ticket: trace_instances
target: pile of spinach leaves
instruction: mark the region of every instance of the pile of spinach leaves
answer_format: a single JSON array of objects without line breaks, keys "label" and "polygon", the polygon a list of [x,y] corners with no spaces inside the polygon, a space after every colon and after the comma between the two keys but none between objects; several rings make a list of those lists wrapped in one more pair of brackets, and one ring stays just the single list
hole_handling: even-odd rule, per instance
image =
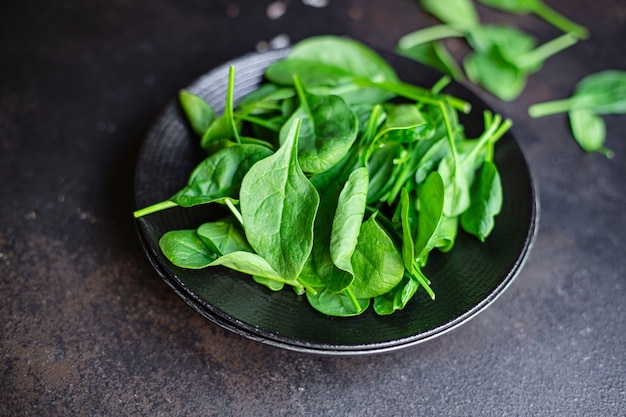
[{"label": "pile of spinach leaves", "polygon": [[190,174],[188,184],[168,200],[135,211],[136,218],[176,206],[188,207],[201,204],[217,204],[228,208],[225,218],[200,225],[197,229],[168,231],[158,242],[165,256],[178,267],[198,269],[220,265],[251,276],[255,281],[275,291],[291,286],[298,294],[305,295],[312,307],[329,316],[351,316],[360,314],[372,304],[376,314],[387,315],[404,308],[420,287],[434,299],[435,295],[423,271],[432,250],[451,251],[460,228],[482,240],[490,234],[502,204],[502,184],[493,158],[495,142],[509,129],[511,121],[485,111],[483,132],[478,138],[467,138],[457,113],[471,111],[467,102],[441,92],[450,79],[444,79],[427,89],[400,81],[392,67],[374,51],[354,40],[330,36],[309,38],[295,45],[286,58],[267,67],[263,84],[234,105],[235,68],[230,68],[225,110],[220,116],[200,97],[182,90],[179,102],[208,156]]}]

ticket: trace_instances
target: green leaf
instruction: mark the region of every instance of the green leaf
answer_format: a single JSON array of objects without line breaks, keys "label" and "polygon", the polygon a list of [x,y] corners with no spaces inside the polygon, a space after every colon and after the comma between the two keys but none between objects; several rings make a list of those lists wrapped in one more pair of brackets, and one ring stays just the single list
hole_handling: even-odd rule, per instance
[{"label": "green leaf", "polygon": [[467,211],[462,214],[461,219],[461,224],[464,230],[469,233],[476,236],[480,241],[484,241],[491,232],[495,224],[494,218],[500,212],[503,201],[502,186],[499,174],[496,165],[490,161],[486,161],[472,186],[471,195],[471,204]]},{"label": "green leaf", "polygon": [[197,95],[184,90],[179,92],[179,101],[183,110],[192,129],[197,136],[201,137],[213,122],[216,118],[216,114],[212,107],[203,99]]},{"label": "green leaf", "polygon": [[195,230],[173,230],[165,233],[159,240],[159,245],[161,250],[168,260],[177,266],[190,269],[201,269],[210,265],[217,257],[215,253],[205,246],[203,242],[197,234]]},{"label": "green leaf", "polygon": [[336,293],[325,288],[324,288],[314,293],[307,291],[306,293],[307,299],[312,307],[324,314],[333,316],[346,317],[355,316],[364,312],[368,307],[370,303],[370,298],[355,299],[344,293]]},{"label": "green leaf", "polygon": [[262,277],[285,283],[287,281],[261,256],[255,253],[244,251],[237,251],[225,254],[219,257],[210,263],[209,266],[223,266],[236,271],[249,275]]},{"label": "green leaf", "polygon": [[222,149],[204,160],[194,169],[189,178],[187,186],[174,195],[170,200],[181,206],[186,207],[213,202],[228,197],[237,199],[242,179],[251,167],[257,162],[271,155],[272,151],[266,147],[257,145],[234,145]]},{"label": "green leaf", "polygon": [[433,171],[418,189],[418,218],[417,235],[414,248],[415,258],[420,259],[427,255],[437,244],[438,240],[437,232],[442,221],[444,210],[445,191],[443,181],[441,176],[437,171]]},{"label": "green leaf", "polygon": [[357,245],[359,234],[365,211],[368,186],[368,172],[366,168],[358,168],[351,174],[341,192],[338,199],[337,207],[332,224],[332,228],[330,240],[330,254],[334,264],[340,269],[353,274],[351,259]]},{"label": "green leaf", "polygon": [[400,214],[402,233],[402,254],[405,267],[409,272],[413,272],[413,266],[416,258],[414,237],[415,233],[414,229],[417,227],[416,211],[406,187],[402,188],[400,202]]},{"label": "green leaf", "polygon": [[375,220],[376,215],[372,215],[369,219],[362,224],[356,248],[352,260],[352,264],[355,276],[351,288],[356,298],[364,298],[375,297],[389,291],[400,282],[404,274],[404,266],[402,258],[391,239]]},{"label": "green leaf", "polygon": [[516,99],[526,86],[526,73],[505,59],[502,55],[501,49],[493,47],[484,52],[475,52],[470,54],[464,59],[463,64],[466,74],[469,80],[474,83],[481,86],[494,95],[504,101],[510,101]]},{"label": "green leaf", "polygon": [[478,14],[471,0],[448,0],[444,1],[438,0],[420,0],[422,7],[428,12],[446,24],[461,28],[479,25],[479,19]]},{"label": "green leaf", "polygon": [[377,81],[397,81],[397,76],[393,68],[381,57],[375,52],[361,43],[348,38],[343,38],[335,36],[319,36],[305,39],[294,46],[287,58],[271,65],[266,69],[265,76],[274,83],[286,85],[292,85],[294,76],[298,76],[311,91],[316,93],[340,95],[348,103],[378,103],[393,97],[391,93],[369,86],[362,86],[355,83],[354,78],[365,78]]},{"label": "green leaf", "polygon": [[223,255],[231,252],[242,251],[253,252],[246,239],[244,232],[236,221],[232,217],[221,221],[204,223],[197,230],[197,234],[206,246],[219,255]]},{"label": "green leaf", "polygon": [[548,6],[542,0],[479,0],[482,4],[510,13],[523,14],[534,13],[546,21],[562,31],[572,33],[581,39],[585,39],[589,36],[586,28],[572,21]]},{"label": "green leaf", "polygon": [[297,160],[298,134],[300,123],[295,121],[283,144],[276,153],[254,164],[243,178],[240,191],[240,206],[244,229],[250,245],[283,277],[288,280],[295,280],[301,272],[313,246],[313,225],[319,202],[318,193],[299,167]]},{"label": "green leaf", "polygon": [[374,300],[373,307],[376,313],[380,315],[389,315],[395,312],[395,311],[404,309],[408,303],[412,298],[421,285],[416,281],[405,276],[400,283],[390,291],[382,295],[375,297]]},{"label": "green leaf", "polygon": [[583,149],[588,152],[599,152],[605,154],[608,158],[612,157],[612,151],[604,147],[604,143],[606,138],[606,129],[605,124],[601,117],[596,115],[590,111],[586,110],[573,110],[569,112],[569,117],[572,133],[575,139]]},{"label": "green leaf", "polygon": [[602,115],[607,114],[622,114],[626,113],[626,71],[612,70],[606,70],[589,75],[584,78],[578,83],[574,92],[569,99],[559,100],[535,104],[529,108],[529,114],[533,117],[540,117],[565,112],[572,110],[588,110],[596,114]]},{"label": "green leaf", "polygon": [[308,93],[300,84],[296,83],[300,105],[280,131],[280,138],[281,144],[289,134],[293,124],[297,121],[301,123],[298,140],[298,162],[303,172],[314,173],[323,172],[336,164],[348,153],[357,136],[358,130],[358,121],[354,113],[344,100],[337,96],[321,96]]},{"label": "green leaf", "polygon": [[229,71],[228,85],[224,110],[223,114],[214,121],[204,133],[201,139],[201,146],[206,149],[210,149],[212,142],[223,139],[234,139],[236,143],[240,143],[239,130],[241,125],[234,118],[234,96],[235,68],[231,64]]}]

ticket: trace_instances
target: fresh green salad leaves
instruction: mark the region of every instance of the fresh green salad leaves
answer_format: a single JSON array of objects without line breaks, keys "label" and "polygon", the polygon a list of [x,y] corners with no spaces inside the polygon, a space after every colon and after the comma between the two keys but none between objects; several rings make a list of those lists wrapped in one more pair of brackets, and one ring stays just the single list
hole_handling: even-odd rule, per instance
[{"label": "fresh green salad leaves", "polygon": [[[467,79],[502,100],[509,101],[518,97],[525,87],[528,76],[540,70],[543,64],[547,59],[588,36],[586,29],[570,21],[547,6],[540,0],[479,0],[486,5],[509,12],[518,13],[535,13],[566,33],[537,47],[534,37],[516,28],[509,26],[482,23],[472,0],[439,1],[435,0],[421,0],[420,4],[424,9],[442,22],[442,24],[424,28],[405,35],[399,40],[397,49],[400,54],[440,70],[458,80]],[[471,50],[462,60],[462,71],[446,48],[444,40],[449,38],[463,38]]]},{"label": "fresh green salad leaves", "polygon": [[258,283],[276,292],[288,286],[307,299],[312,307],[327,315],[354,317],[372,305],[375,312],[384,316],[403,309],[421,287],[434,300],[435,295],[423,271],[433,250],[448,251],[453,248],[459,227],[483,241],[491,232],[502,204],[502,186],[493,157],[495,143],[509,129],[511,122],[489,112],[484,113],[484,132],[477,138],[467,138],[457,112],[469,112],[469,103],[441,92],[447,80],[427,88],[400,82],[393,68],[370,48],[353,40],[330,36],[310,38],[296,45],[286,58],[268,66],[264,83],[234,105],[235,67],[230,69],[225,110],[219,117],[202,98],[184,90],[178,99],[191,129],[208,155],[191,173],[187,185],[169,199],[135,211],[135,218],[177,206],[186,207],[204,204],[221,205],[229,215],[193,229],[167,231],[159,241],[164,255],[177,267],[197,269],[222,266],[251,276]]},{"label": "fresh green salad leaves", "polygon": [[529,108],[529,114],[533,117],[541,117],[559,113],[568,113],[572,132],[575,139],[585,151],[602,153],[609,158],[613,156],[613,152],[604,146],[606,131],[604,120],[599,116],[613,114],[626,114],[626,71],[612,70],[606,70],[589,75],[582,79],[577,85],[574,92],[570,98],[535,104]]}]

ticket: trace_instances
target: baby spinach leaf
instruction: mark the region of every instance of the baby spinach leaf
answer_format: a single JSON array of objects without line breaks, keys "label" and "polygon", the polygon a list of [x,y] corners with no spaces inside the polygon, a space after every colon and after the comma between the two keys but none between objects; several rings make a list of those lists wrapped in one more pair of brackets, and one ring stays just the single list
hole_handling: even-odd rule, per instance
[{"label": "baby spinach leaf", "polygon": [[318,36],[303,40],[294,46],[287,58],[269,66],[264,74],[271,81],[279,84],[292,85],[294,75],[299,76],[307,87],[317,92],[316,87],[331,87],[325,94],[341,95],[347,103],[377,103],[391,98],[389,92],[367,86],[362,86],[353,82],[354,78],[365,78],[377,81],[397,81],[397,76],[394,69],[383,59],[373,51],[360,43],[351,39],[332,36]]},{"label": "baby spinach leaf", "polygon": [[611,114],[622,114],[626,113],[626,71],[614,70],[602,71],[586,76],[578,83],[574,92],[570,98],[535,104],[529,108],[529,114],[533,117],[539,117],[576,110],[580,110],[584,109],[600,115]]},{"label": "baby spinach leaf", "polygon": [[217,258],[217,254],[210,250],[202,241],[195,230],[173,230],[165,233],[159,240],[159,245],[161,250],[168,260],[177,266],[190,269],[201,269],[207,267]]},{"label": "baby spinach leaf", "polygon": [[240,205],[244,229],[250,245],[286,280],[295,280],[301,272],[313,246],[313,225],[319,202],[318,193],[299,167],[297,160],[298,137],[300,122],[296,120],[291,125],[291,129],[284,142],[276,153],[254,164],[243,178],[240,191]]},{"label": "baby spinach leaf", "polygon": [[365,211],[368,186],[368,173],[367,168],[359,168],[352,172],[348,179],[339,196],[337,206],[332,225],[330,240],[330,252],[333,262],[338,268],[347,272],[353,275],[353,269],[351,263],[351,259],[357,244],[359,234]]},{"label": "baby spinach leaf", "polygon": [[529,107],[529,114],[533,117],[540,117],[565,112],[569,112],[570,125],[575,139],[585,151],[598,151],[609,158],[613,158],[613,152],[603,146],[606,135],[604,121],[597,115],[614,114],[626,114],[626,71],[612,70],[607,70],[588,75],[578,83],[574,92],[570,98],[535,104]]},{"label": "baby spinach leaf", "polygon": [[404,143],[408,143],[431,137],[434,132],[432,126],[426,119],[415,104],[390,104],[384,107],[387,115],[385,121],[376,137],[375,141],[384,141]]},{"label": "baby spinach leaf", "polygon": [[419,210],[417,232],[417,236],[415,240],[414,250],[415,258],[419,259],[427,255],[429,251],[437,245],[437,231],[442,221],[444,210],[445,192],[443,179],[437,171],[433,171],[418,189],[418,204]]},{"label": "baby spinach leaf", "polygon": [[492,231],[495,224],[494,218],[500,212],[503,200],[502,191],[502,185],[496,165],[489,161],[485,161],[479,174],[472,185],[471,196],[471,205],[461,216],[461,224],[464,230],[469,233],[476,236],[479,240],[484,242],[487,237]]},{"label": "baby spinach leaf", "polygon": [[398,80],[394,68],[375,52],[361,43],[348,38],[332,36],[319,36],[306,39],[294,46],[288,59],[304,59],[325,64],[342,70],[355,76],[367,78],[378,81],[393,81]]},{"label": "baby spinach leaf", "polygon": [[372,215],[369,219],[362,224],[352,262],[355,278],[351,287],[356,298],[370,298],[383,294],[395,287],[401,280],[404,274],[404,266],[402,257],[398,252],[392,240],[376,221],[376,215]]},{"label": "baby spinach leaf", "polygon": [[[370,303],[370,298],[354,299],[344,293],[336,293],[325,288],[324,288],[314,293],[307,291],[306,293],[307,299],[312,307],[324,314],[333,316],[346,317],[355,316],[364,312],[368,307]],[[354,300],[358,304],[355,306]]]},{"label": "baby spinach leaf", "polygon": [[197,95],[184,90],[179,91],[179,101],[189,123],[193,131],[198,137],[202,137],[205,132],[217,117],[215,112],[211,106],[203,99]]},{"label": "baby spinach leaf", "polygon": [[190,175],[188,185],[170,199],[180,206],[187,207],[211,202],[228,197],[236,198],[243,178],[253,164],[271,155],[272,151],[265,147],[257,145],[238,145],[225,148],[210,156],[200,163]]},{"label": "baby spinach leaf", "polygon": [[[246,251],[235,251],[223,255],[211,262],[209,266],[224,266],[233,270],[249,275],[262,277],[284,283],[287,282],[263,257],[255,253]],[[294,284],[295,280],[290,282]]]},{"label": "baby spinach leaf", "polygon": [[479,20],[477,12],[471,0],[449,0],[445,1],[437,0],[421,0],[420,3],[425,10],[446,24],[456,27],[471,27],[479,24]]},{"label": "baby spinach leaf", "polygon": [[136,218],[177,206],[187,207],[221,201],[226,198],[238,198],[239,187],[244,176],[250,167],[258,161],[272,154],[271,150],[266,147],[257,145],[235,145],[226,147],[203,160],[191,173],[186,186],[169,199],[138,210],[133,213]]},{"label": "baby spinach leaf", "polygon": [[492,48],[485,52],[476,52],[469,55],[464,59],[463,64],[466,74],[469,80],[474,83],[481,86],[500,99],[507,101],[513,100],[518,97],[525,87],[527,74],[514,65],[507,61],[502,55],[501,49],[497,48]]},{"label": "baby spinach leaf", "polygon": [[340,293],[350,286],[354,279],[352,271],[350,266],[350,272],[339,268],[333,261],[331,253],[331,245],[332,227],[328,227],[333,223],[338,204],[339,196],[341,194],[343,183],[325,184],[326,188],[320,192],[320,202],[314,226],[314,240],[312,254],[316,273],[319,277],[325,287],[336,293]]},{"label": "baby spinach leaf", "polygon": [[298,144],[298,163],[304,172],[313,173],[318,173],[328,169],[340,161],[349,151],[357,136],[358,130],[358,121],[354,113],[344,100],[337,96],[321,96],[308,93],[300,83],[296,80],[296,87],[300,101],[300,105],[280,131],[280,141],[284,142],[296,120],[301,124],[299,131]]},{"label": "baby spinach leaf", "polygon": [[562,31],[571,33],[581,39],[586,39],[589,35],[586,28],[570,20],[550,7],[541,0],[477,0],[481,3],[490,7],[511,13],[522,14],[534,13],[546,21]]},{"label": "baby spinach leaf", "polygon": [[390,180],[396,167],[395,161],[402,151],[402,145],[397,144],[389,144],[381,145],[371,156],[367,162],[367,167],[370,179],[368,193],[368,204],[371,204],[382,199],[387,192],[393,187],[394,183]]},{"label": "baby spinach leaf", "polygon": [[258,276],[252,276],[253,280],[257,283],[262,285],[273,291],[279,291],[283,289],[285,285],[285,283],[274,279]]},{"label": "baby spinach leaf", "polygon": [[574,138],[585,151],[590,152],[599,152],[610,158],[614,155],[611,150],[607,149],[604,145],[606,137],[606,128],[603,119],[589,110],[579,109],[569,111],[569,117],[572,133]]},{"label": "baby spinach leaf", "polygon": [[417,225],[416,212],[413,202],[406,187],[401,190],[400,207],[400,214],[402,233],[402,255],[405,267],[409,272],[413,272],[413,266],[416,258],[414,237],[415,235],[415,229]]},{"label": "baby spinach leaf", "polygon": [[458,217],[449,217],[444,215],[433,239],[435,248],[442,252],[449,252],[454,246],[456,239],[458,231],[458,223],[459,225]]},{"label": "baby spinach leaf", "polygon": [[246,239],[244,232],[236,221],[232,218],[228,218],[220,221],[204,223],[197,230],[198,235],[205,245],[218,255],[223,255],[231,252],[240,251],[246,251],[251,252],[253,251]]},{"label": "baby spinach leaf", "polygon": [[416,281],[405,276],[401,282],[389,292],[374,298],[373,307],[376,313],[380,315],[389,315],[398,310],[402,310],[407,305],[421,285]]},{"label": "baby spinach leaf", "polygon": [[213,121],[213,122],[204,133],[201,139],[201,146],[206,149],[210,148],[212,142],[221,139],[235,139],[235,142],[240,143],[241,141],[239,135],[240,124],[234,119],[234,95],[235,73],[235,68],[231,65],[229,68],[229,75],[225,106],[223,114]]}]

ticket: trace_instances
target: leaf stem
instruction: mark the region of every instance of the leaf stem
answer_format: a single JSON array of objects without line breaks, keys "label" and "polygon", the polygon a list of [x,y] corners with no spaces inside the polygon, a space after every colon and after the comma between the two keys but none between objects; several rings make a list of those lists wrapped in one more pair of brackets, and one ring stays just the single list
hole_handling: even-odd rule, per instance
[{"label": "leaf stem", "polygon": [[586,39],[590,36],[588,30],[584,27],[570,20],[550,7],[542,1],[535,2],[534,13],[557,28],[567,33],[571,33],[572,34],[580,39]]},{"label": "leaf stem", "polygon": [[237,127],[235,122],[234,113],[234,95],[235,73],[235,67],[230,64],[229,71],[228,86],[227,93],[225,111],[228,115],[228,119],[232,130],[233,136],[237,143],[241,143],[241,141]]},{"label": "leaf stem", "polygon": [[170,200],[166,200],[143,208],[135,211],[133,213],[134,218],[138,218],[143,216],[174,207],[178,207],[178,204]]},{"label": "leaf stem", "polygon": [[[434,96],[429,90],[409,84],[401,82],[384,82],[374,81],[364,78],[358,77],[353,80],[357,85],[380,88],[398,95],[402,97],[432,105],[439,105],[441,101],[442,97]],[[466,114],[470,112],[471,108],[471,104],[459,98],[453,96],[445,95],[443,97],[449,102],[452,107]]]},{"label": "leaf stem", "polygon": [[431,300],[435,300],[435,295],[434,291],[430,287],[430,282],[426,276],[422,272],[418,262],[416,260],[414,267],[415,274],[411,274],[410,277],[414,278],[425,290],[431,299]]},{"label": "leaf stem", "polygon": [[563,50],[577,43],[578,39],[570,34],[566,33],[541,45],[533,50],[519,56],[515,59],[514,64],[522,69],[528,69],[542,64],[545,60]]},{"label": "leaf stem", "polygon": [[349,299],[351,302],[356,312],[360,311],[361,307],[352,290],[349,286],[343,292]]},{"label": "leaf stem", "polygon": [[242,226],[243,226],[243,219],[241,214],[237,208],[236,208],[231,199],[232,198],[225,198],[224,201],[225,205],[229,208],[232,213]]},{"label": "leaf stem", "polygon": [[555,114],[568,112],[569,110],[573,109],[576,102],[573,98],[569,98],[567,99],[557,100],[534,104],[529,107],[528,112],[531,117],[536,118],[542,117]]},{"label": "leaf stem", "polygon": [[464,33],[447,25],[436,25],[415,31],[403,36],[398,42],[398,47],[401,49],[409,49],[416,46],[443,39],[454,37],[463,37]]}]

